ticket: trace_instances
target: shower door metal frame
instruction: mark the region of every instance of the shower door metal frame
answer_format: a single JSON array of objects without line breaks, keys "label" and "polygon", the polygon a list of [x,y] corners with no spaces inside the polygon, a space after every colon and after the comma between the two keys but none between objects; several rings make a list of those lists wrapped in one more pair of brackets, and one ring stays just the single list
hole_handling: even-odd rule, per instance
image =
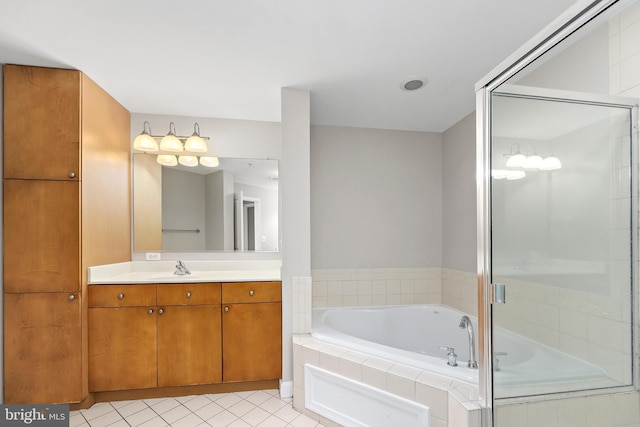
[{"label": "shower door metal frame", "polygon": [[[491,95],[498,87],[587,23],[615,4],[625,0],[585,0],[575,4],[521,48],[476,84],[476,173],[477,195],[477,260],[479,355],[479,394],[482,411],[481,426],[486,427],[493,427],[494,398],[492,378],[493,366],[491,334],[493,288],[491,280],[492,276],[491,265],[491,161]],[[633,384],[638,385],[638,369],[634,366]],[[636,161],[635,156],[632,162],[632,174],[635,175]],[[636,125],[637,113],[633,113],[632,128]],[[632,201],[633,213],[637,210],[634,197]],[[637,354],[637,343],[633,343],[633,353]],[[632,313],[633,319],[637,322],[636,313]],[[634,130],[631,138],[637,137]],[[633,223],[632,231],[637,229]],[[634,356],[633,363],[637,363]]]}]

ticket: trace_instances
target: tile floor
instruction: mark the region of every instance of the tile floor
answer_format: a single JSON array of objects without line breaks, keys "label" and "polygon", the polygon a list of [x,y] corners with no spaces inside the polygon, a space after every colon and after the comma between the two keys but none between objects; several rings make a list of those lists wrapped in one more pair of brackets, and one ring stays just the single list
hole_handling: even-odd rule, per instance
[{"label": "tile floor", "polygon": [[138,427],[210,427],[247,427],[251,426],[268,427],[314,427],[323,425],[316,421],[294,410],[290,398],[280,399],[278,390],[262,390],[256,391],[201,395],[180,397],[96,403],[91,408],[70,412],[70,427]]}]

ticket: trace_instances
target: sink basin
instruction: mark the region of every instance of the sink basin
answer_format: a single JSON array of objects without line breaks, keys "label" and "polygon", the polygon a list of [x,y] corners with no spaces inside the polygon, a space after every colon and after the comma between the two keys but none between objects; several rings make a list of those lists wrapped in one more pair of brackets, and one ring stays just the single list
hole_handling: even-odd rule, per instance
[{"label": "sink basin", "polygon": [[189,274],[191,275],[167,275],[150,277],[149,279],[151,280],[158,281],[175,281],[179,282],[184,281],[188,281],[199,280],[201,277],[197,275]]}]

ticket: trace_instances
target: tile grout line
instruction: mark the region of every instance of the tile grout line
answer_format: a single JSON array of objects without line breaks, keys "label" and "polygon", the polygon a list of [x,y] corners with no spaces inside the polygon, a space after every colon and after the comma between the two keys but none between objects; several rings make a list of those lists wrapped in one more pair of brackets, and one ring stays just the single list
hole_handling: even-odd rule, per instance
[{"label": "tile grout line", "polygon": [[[128,405],[124,405],[119,409],[110,402],[106,402],[112,410],[106,413],[115,412],[121,419],[114,422],[105,427],[111,426],[124,421],[126,425],[133,426],[127,418],[129,418],[149,408],[156,415],[140,424],[141,425],[148,422],[153,419],[159,418],[170,427],[193,414],[199,421],[198,425],[212,425],[208,422],[219,414],[226,412],[234,418],[232,424],[238,421],[242,421],[248,424],[243,418],[249,413],[253,411],[257,408],[262,409],[268,416],[258,423],[258,427],[274,417],[286,426],[293,426],[296,419],[304,415],[293,408],[291,398],[280,398],[278,393],[267,390],[258,390],[250,393],[244,392],[234,392],[215,395],[219,398],[214,400],[208,395],[197,395],[178,398],[170,397],[166,399],[174,399],[178,404],[162,414],[158,413],[150,404],[143,399],[131,401]],[[206,420],[195,412],[213,403],[223,410]],[[188,413],[171,423],[165,418],[166,414],[180,407],[184,408]],[[252,408],[240,417],[228,409],[244,401]],[[192,410],[185,404],[199,397],[203,397],[209,402],[196,410]],[[124,417],[122,410],[129,406],[137,402],[142,402],[145,407]],[[282,402],[281,406],[272,412],[261,407],[272,398],[276,399]],[[234,396],[240,400],[227,407],[220,405],[217,401],[228,396]],[[269,395],[259,405],[248,399],[252,396],[261,391]],[[290,419],[282,414],[275,415],[287,407],[297,412],[296,416]],[[91,423],[80,410],[76,411],[81,415],[85,423],[91,427]],[[317,425],[321,425],[317,421],[313,420]],[[185,397],[190,399],[184,400]]]}]

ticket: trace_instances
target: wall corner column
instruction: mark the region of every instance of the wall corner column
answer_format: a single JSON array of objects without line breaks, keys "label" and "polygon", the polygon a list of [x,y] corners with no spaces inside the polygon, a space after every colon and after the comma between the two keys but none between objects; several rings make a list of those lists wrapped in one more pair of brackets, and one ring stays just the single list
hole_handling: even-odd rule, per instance
[{"label": "wall corner column", "polygon": [[[310,283],[311,271],[310,214],[310,92],[291,88],[281,88],[281,109],[282,155],[279,170],[279,185],[281,197],[281,222],[282,285],[283,347],[282,389],[292,390],[293,372],[292,334],[300,330],[293,330],[294,323],[299,324],[293,318],[299,316],[301,310],[310,315],[311,310],[309,294],[309,307],[300,307],[299,301],[306,301],[306,298],[292,300],[292,287],[300,283]],[[295,294],[299,294],[297,288]]]}]

